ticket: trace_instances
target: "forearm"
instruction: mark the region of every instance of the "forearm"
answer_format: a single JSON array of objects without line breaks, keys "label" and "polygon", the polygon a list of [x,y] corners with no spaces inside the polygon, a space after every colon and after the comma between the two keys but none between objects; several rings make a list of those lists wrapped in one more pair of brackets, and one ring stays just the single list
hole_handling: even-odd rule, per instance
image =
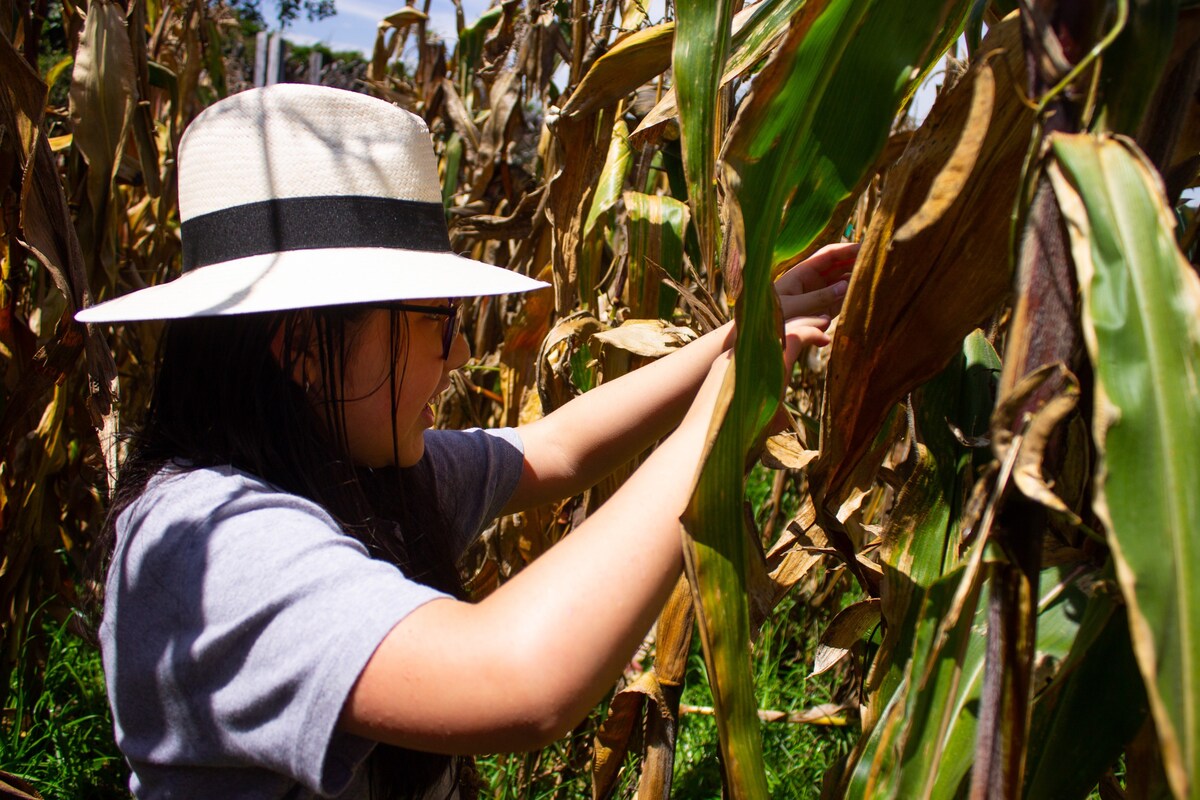
[{"label": "forearm", "polygon": [[699,424],[692,433],[677,432],[652,453],[616,494],[579,527],[484,602],[485,629],[512,630],[512,620],[524,620],[503,646],[540,654],[538,661],[544,665],[532,689],[545,700],[546,738],[558,738],[576,724],[611,686],[654,622],[682,571],[682,538],[679,519],[689,500],[692,473],[699,465],[704,426]]},{"label": "forearm", "polygon": [[666,435],[679,423],[716,358],[733,345],[733,327],[730,322],[669,355],[581,395],[544,418],[521,428],[521,434],[526,450],[528,480],[523,480],[520,492],[507,510],[511,511],[583,491]]},{"label": "forearm", "polygon": [[[585,393],[544,418],[521,429],[526,446],[526,468],[513,499],[505,511],[512,512],[577,493],[589,487],[669,432],[679,421],[715,357],[734,345],[733,324],[727,324],[660,360]],[[829,245],[781,277],[775,284],[783,320],[829,318],[840,309],[858,245]]]}]

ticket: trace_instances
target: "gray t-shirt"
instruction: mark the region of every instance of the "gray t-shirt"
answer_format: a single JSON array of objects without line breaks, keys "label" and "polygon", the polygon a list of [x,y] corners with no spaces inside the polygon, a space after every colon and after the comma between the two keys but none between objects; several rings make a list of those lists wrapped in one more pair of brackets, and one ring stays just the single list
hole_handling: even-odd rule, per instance
[{"label": "gray t-shirt", "polygon": [[[284,798],[365,796],[365,770],[360,768],[374,743],[334,729],[346,697],[375,648],[396,624],[420,605],[443,594],[406,578],[394,565],[371,558],[359,542],[345,535],[321,507],[232,468],[182,469],[161,472],[118,519],[116,545],[108,577],[100,639],[117,742],[132,767],[131,790],[142,798]],[[516,487],[523,462],[521,442],[513,429],[428,432],[425,457],[432,461],[439,506],[446,514],[460,550],[497,515]]]}]

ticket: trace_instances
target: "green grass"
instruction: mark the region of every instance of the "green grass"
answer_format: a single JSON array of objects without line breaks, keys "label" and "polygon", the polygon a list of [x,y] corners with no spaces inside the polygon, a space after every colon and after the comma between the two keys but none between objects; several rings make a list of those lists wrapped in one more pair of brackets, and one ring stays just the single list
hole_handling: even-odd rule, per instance
[{"label": "green grass", "polygon": [[[800,711],[831,700],[835,678],[827,675],[809,678],[814,650],[827,616],[790,597],[784,600],[763,627],[752,657],[760,709]],[[848,753],[858,735],[858,726],[834,727],[779,722],[762,724],[763,746],[768,782],[772,797],[819,798],[821,783],[827,770]],[[718,763],[718,737],[714,718],[688,713],[681,718],[677,746],[673,796],[682,800],[721,797],[721,781]],[[710,707],[712,702],[699,647],[694,642],[682,703]]]},{"label": "green grass", "polygon": [[[99,651],[68,631],[67,623],[46,622],[41,632],[26,639],[20,666],[14,673],[0,727],[0,763],[3,769],[31,783],[45,798],[85,799],[127,796],[128,769],[115,744]],[[40,689],[34,683],[40,674],[42,682]]]},{"label": "green grass", "polygon": [[[801,600],[787,597],[761,631],[753,656],[757,696],[762,709],[800,711],[831,700],[837,678],[829,674],[809,679],[815,646],[831,612],[813,609]],[[590,799],[590,742],[603,709],[598,709],[577,731],[577,737],[537,753],[494,756],[478,760],[479,771],[490,791],[483,794],[505,800]],[[761,725],[768,782],[773,797],[818,798],[825,773],[848,753],[858,735],[858,726],[832,727],[778,722]],[[672,797],[682,800],[721,798],[718,736],[714,717],[687,713],[679,721]],[[694,636],[682,703],[695,706],[712,706],[699,638]],[[641,767],[636,757],[628,757],[616,797],[634,798]]]}]

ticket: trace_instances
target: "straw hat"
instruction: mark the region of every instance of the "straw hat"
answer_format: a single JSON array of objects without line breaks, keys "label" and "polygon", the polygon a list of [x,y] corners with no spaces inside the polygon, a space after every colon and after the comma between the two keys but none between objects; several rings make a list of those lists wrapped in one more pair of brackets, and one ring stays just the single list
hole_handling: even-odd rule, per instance
[{"label": "straw hat", "polygon": [[179,147],[179,204],[184,272],[179,278],[79,311],[77,321],[106,322],[226,315],[343,304],[488,295],[527,291],[547,285],[512,271],[458,256],[450,250],[435,156],[428,131],[421,118],[381,100],[353,92],[310,85],[281,84],[236,94],[204,110],[188,128]]}]

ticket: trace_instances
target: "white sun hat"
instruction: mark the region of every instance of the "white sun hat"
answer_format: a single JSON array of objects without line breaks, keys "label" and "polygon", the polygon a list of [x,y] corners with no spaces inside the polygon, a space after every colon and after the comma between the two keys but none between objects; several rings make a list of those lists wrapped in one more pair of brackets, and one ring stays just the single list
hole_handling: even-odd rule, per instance
[{"label": "white sun hat", "polygon": [[190,124],[179,146],[179,205],[184,273],[178,278],[79,311],[75,319],[89,323],[215,316],[348,304],[518,293],[548,285],[516,272],[462,257],[451,251],[430,134],[421,118],[379,99],[344,90],[300,84],[280,84],[236,94],[207,108]]}]

